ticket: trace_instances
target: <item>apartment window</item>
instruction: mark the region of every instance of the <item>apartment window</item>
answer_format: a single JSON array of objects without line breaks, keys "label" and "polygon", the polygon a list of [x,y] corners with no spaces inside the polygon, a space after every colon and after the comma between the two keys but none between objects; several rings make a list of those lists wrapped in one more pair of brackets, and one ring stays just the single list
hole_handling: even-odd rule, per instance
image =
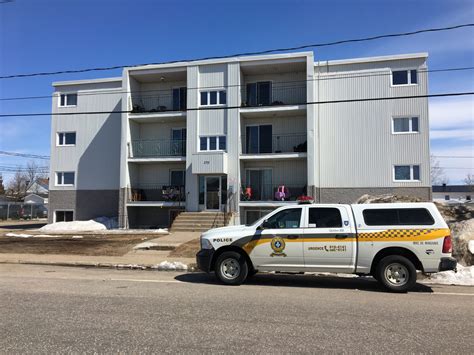
[{"label": "apartment window", "polygon": [[73,94],[60,94],[60,107],[76,106],[77,104],[77,94],[75,93]]},{"label": "apartment window", "polygon": [[222,90],[218,91],[201,91],[200,94],[200,105],[203,106],[224,105],[226,104],[226,91]]},{"label": "apartment window", "polygon": [[404,85],[417,84],[417,70],[413,69],[414,70],[404,70],[392,71],[392,85],[396,86],[397,85]]},{"label": "apartment window", "polygon": [[200,151],[225,151],[226,149],[226,136],[210,136],[206,137],[200,137]]},{"label": "apartment window", "polygon": [[416,181],[420,180],[420,166],[418,165],[398,165],[394,166],[394,180],[397,181]]},{"label": "apartment window", "polygon": [[76,132],[59,132],[57,135],[57,145],[60,146],[66,146],[75,145],[76,143]]},{"label": "apartment window", "polygon": [[246,126],[246,138],[245,145],[246,149],[245,154],[262,153],[272,153],[272,125],[254,125],[252,126]]},{"label": "apartment window", "polygon": [[255,106],[269,106],[272,101],[272,81],[261,81],[263,82],[248,83],[246,87],[247,90],[246,95],[247,103],[246,101],[246,106],[254,107]]},{"label": "apartment window", "polygon": [[175,186],[185,186],[185,171],[183,170],[171,170],[170,173],[170,185]]},{"label": "apartment window", "polygon": [[419,132],[419,118],[417,117],[394,117],[393,120],[393,133],[415,133]]},{"label": "apartment window", "polygon": [[61,186],[74,186],[75,178],[75,173],[73,172],[57,172],[56,175],[56,185]]},{"label": "apartment window", "polygon": [[69,210],[59,210],[55,211],[55,222],[68,222],[73,221],[73,216],[74,212]]}]

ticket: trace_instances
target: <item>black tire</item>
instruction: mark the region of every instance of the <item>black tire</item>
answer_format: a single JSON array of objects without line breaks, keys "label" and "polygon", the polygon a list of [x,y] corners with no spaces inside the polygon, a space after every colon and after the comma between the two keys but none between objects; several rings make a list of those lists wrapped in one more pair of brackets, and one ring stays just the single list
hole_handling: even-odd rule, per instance
[{"label": "black tire", "polygon": [[[229,252],[224,252],[218,257],[214,266],[215,273],[219,281],[227,285],[239,285],[243,283],[246,279],[248,275],[249,269],[245,256],[237,252],[231,251],[227,251]],[[226,264],[229,271],[227,274],[224,270],[226,269]],[[235,274],[233,276],[231,272],[235,270]]]},{"label": "black tire", "polygon": [[258,273],[258,270],[256,270],[252,267],[248,272],[247,279],[254,276]]},{"label": "black tire", "polygon": [[375,278],[389,291],[394,292],[402,293],[412,289],[415,285],[417,276],[415,267],[411,261],[405,257],[397,255],[392,255],[383,258],[376,266]]}]

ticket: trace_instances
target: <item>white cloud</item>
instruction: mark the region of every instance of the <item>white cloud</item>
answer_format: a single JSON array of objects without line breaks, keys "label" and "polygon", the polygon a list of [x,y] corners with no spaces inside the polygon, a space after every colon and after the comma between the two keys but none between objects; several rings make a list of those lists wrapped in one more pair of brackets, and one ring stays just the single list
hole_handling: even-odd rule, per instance
[{"label": "white cloud", "polygon": [[468,140],[472,141],[474,138],[474,131],[471,129],[456,129],[452,130],[431,130],[430,133],[430,140],[449,139]]},{"label": "white cloud", "polygon": [[429,105],[430,127],[431,130],[444,129],[452,129],[467,128],[472,131],[474,127],[474,102],[473,98],[469,96],[470,97],[464,97],[436,99],[430,100]]}]

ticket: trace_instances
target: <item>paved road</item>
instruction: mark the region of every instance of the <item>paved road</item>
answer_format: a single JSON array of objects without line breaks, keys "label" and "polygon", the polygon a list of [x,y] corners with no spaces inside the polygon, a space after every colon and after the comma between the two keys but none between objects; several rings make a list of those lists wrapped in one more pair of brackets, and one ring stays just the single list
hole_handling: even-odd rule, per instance
[{"label": "paved road", "polygon": [[207,353],[211,352],[228,353],[349,352],[472,353],[474,318],[474,288],[442,286],[419,286],[416,292],[398,295],[382,292],[373,281],[284,275],[257,275],[251,283],[238,287],[216,285],[213,279],[203,274],[183,274],[167,272],[106,270],[17,265],[0,265],[0,353],[32,353],[109,352],[141,353],[156,352]]}]

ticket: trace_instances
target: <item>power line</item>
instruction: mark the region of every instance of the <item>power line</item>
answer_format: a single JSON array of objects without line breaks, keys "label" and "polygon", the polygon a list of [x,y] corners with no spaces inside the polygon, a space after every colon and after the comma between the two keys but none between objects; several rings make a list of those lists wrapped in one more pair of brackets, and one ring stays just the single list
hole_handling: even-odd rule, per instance
[{"label": "power line", "polygon": [[[317,77],[313,79],[272,82],[277,85],[278,90],[283,89],[293,89],[300,87],[293,85],[284,86],[279,84],[301,84],[314,81],[319,81],[334,80],[356,78],[376,77],[383,76],[391,76],[392,72],[388,73],[349,74],[345,73],[317,73]],[[160,97],[172,97],[171,89],[136,90],[132,91],[123,91],[116,89],[112,90],[106,90],[98,92],[78,92],[76,93],[78,97],[87,96],[110,95],[129,94],[139,93],[141,97],[156,97],[152,95],[147,96],[141,94],[148,93],[153,93],[166,92],[170,94],[166,95],[160,95]],[[416,72],[420,74],[427,73],[437,73],[459,71],[474,70],[474,67],[454,67],[456,68],[426,69],[421,69]],[[51,95],[1,98],[0,101],[12,101],[38,99],[50,99],[55,97],[59,97],[60,92]],[[187,91],[192,90],[215,89],[219,89],[235,87],[245,87],[247,84],[234,84],[230,85],[208,86],[186,88]],[[329,75],[328,77],[321,77],[321,75]]]},{"label": "power line", "polygon": [[12,156],[17,157],[29,158],[40,159],[49,160],[49,156],[43,155],[28,154],[24,153],[12,152],[4,151],[0,151],[0,155]]},{"label": "power line", "polygon": [[[474,92],[456,92],[452,93],[442,93],[436,94],[416,95],[389,97],[383,97],[359,99],[331,100],[327,101],[307,102],[288,104],[277,105],[279,106],[291,106],[314,105],[326,104],[349,103],[372,101],[382,101],[389,100],[410,99],[424,98],[437,97],[464,96],[474,94]],[[133,111],[127,110],[116,110],[114,111],[105,111],[73,112],[60,112],[38,113],[24,113],[4,114],[0,114],[0,117],[23,117],[46,116],[59,116],[80,115],[95,114],[134,113]],[[226,106],[222,107],[206,107],[188,108],[179,111],[200,111],[221,110],[238,109],[247,108],[247,106]],[[139,113],[161,113],[175,111],[173,110],[166,111],[142,111]],[[258,108],[269,107],[278,107],[276,106],[271,105],[267,106],[258,106]]]},{"label": "power line", "polygon": [[388,34],[357,38],[334,41],[330,42],[316,43],[292,47],[264,50],[260,51],[239,53],[228,55],[207,57],[196,59],[185,59],[170,61],[128,65],[122,65],[71,70],[66,70],[50,72],[45,72],[0,76],[0,79],[20,78],[24,77],[43,76],[76,73],[80,73],[96,71],[105,71],[143,66],[152,65],[173,64],[183,62],[191,62],[218,59],[224,59],[234,57],[268,54],[278,52],[293,51],[305,49],[331,46],[352,43],[370,41],[387,38],[403,37],[426,33],[446,31],[474,26],[474,23],[466,23],[468,24],[463,24],[446,27],[423,29],[414,31]]},{"label": "power line", "polygon": [[474,156],[449,156],[437,155],[433,155],[433,157],[440,158],[451,158],[456,159],[461,158],[474,159]]}]

